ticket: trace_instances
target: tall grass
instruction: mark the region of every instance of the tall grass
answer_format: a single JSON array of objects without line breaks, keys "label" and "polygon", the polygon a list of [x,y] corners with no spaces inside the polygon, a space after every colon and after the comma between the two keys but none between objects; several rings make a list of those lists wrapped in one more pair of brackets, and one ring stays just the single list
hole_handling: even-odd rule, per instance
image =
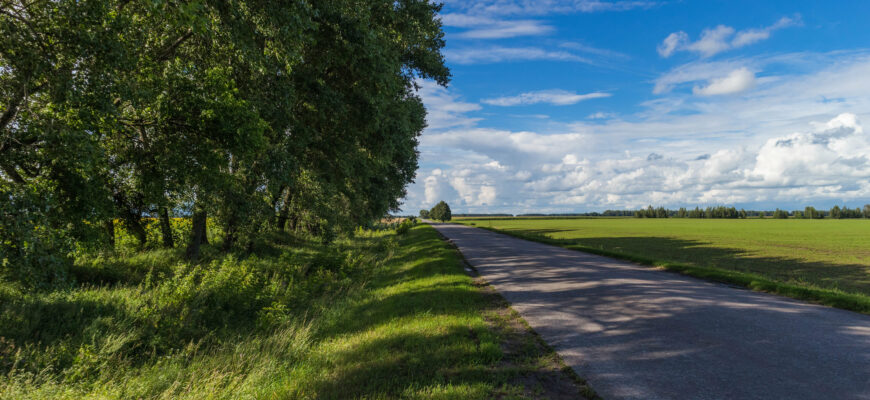
[{"label": "tall grass", "polygon": [[232,397],[247,393],[256,398],[274,374],[286,372],[309,346],[312,324],[339,298],[362,287],[370,275],[388,261],[396,241],[385,232],[372,232],[325,247],[316,241],[285,237],[273,240],[253,255],[206,253],[210,256],[196,265],[184,261],[180,250],[153,250],[136,253],[125,251],[79,257],[72,271],[78,285],[65,290],[33,291],[11,282],[0,282],[0,377],[0,398],[78,398],[85,395],[95,397],[166,398],[211,396]]},{"label": "tall grass", "polygon": [[540,360],[556,357],[531,350],[504,362],[501,331],[486,320],[494,304],[464,272],[461,258],[429,226],[414,226],[397,235],[392,231],[365,231],[327,246],[304,238],[277,237],[250,256],[205,252],[211,256],[195,266],[183,261],[178,250],[155,250],[128,254],[124,252],[79,258],[74,271],[79,283],[77,288],[29,293],[6,281],[0,285],[0,398],[43,399],[49,398],[214,399],[263,398],[455,398],[460,399],[519,398],[530,397],[528,383],[542,384],[529,377],[540,375]]}]

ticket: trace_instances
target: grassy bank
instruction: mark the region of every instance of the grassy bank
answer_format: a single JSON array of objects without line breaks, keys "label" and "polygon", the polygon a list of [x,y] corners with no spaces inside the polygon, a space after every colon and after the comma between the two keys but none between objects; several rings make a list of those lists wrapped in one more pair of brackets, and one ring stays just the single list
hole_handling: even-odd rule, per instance
[{"label": "grassy bank", "polygon": [[501,232],[527,239],[659,267],[697,277],[741,286],[864,313],[870,313],[870,220],[784,220],[762,219],[731,220],[602,218],[566,219],[524,219],[463,219],[458,222]]},{"label": "grassy bank", "polygon": [[583,387],[560,369],[557,357],[518,325],[516,316],[464,272],[462,260],[429,226],[418,226],[401,236],[386,232],[367,233],[326,246],[302,239],[278,238],[252,256],[216,255],[195,266],[184,263],[178,251],[158,251],[80,259],[75,270],[79,284],[70,289],[31,293],[6,282],[0,288],[0,398],[493,398],[511,398],[576,396]]}]

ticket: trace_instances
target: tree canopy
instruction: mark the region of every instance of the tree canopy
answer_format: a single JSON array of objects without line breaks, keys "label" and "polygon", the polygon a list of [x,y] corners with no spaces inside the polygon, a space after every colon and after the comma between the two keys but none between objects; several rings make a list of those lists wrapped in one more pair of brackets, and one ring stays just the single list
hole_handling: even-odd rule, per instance
[{"label": "tree canopy", "polygon": [[[225,249],[248,245],[266,230],[299,229],[328,237],[397,210],[418,166],[417,140],[425,125],[425,111],[417,92],[417,79],[431,79],[444,86],[450,78],[441,53],[444,43],[437,5],[425,0],[326,0],[311,2],[218,1],[214,0],[132,2],[124,0],[85,0],[31,1],[0,1],[0,224],[2,274],[36,282],[61,281],[65,254],[76,249],[112,245],[115,224],[121,224],[146,247],[145,218],[154,217],[167,229],[171,216],[193,216],[193,226],[186,243],[194,259],[200,244],[208,241],[205,224],[213,220],[223,233],[220,241]],[[171,233],[164,228],[161,246],[175,246]]]},{"label": "tree canopy", "polygon": [[440,201],[430,210],[428,214],[429,218],[443,222],[452,220],[452,215],[451,210],[448,204],[444,201]]}]

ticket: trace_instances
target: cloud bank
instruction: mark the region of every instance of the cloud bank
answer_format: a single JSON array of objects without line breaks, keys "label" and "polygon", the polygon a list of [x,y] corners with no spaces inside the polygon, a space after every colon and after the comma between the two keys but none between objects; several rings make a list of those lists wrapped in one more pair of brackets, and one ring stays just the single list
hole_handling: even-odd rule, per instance
[{"label": "cloud bank", "polygon": [[[663,91],[664,96],[641,104],[641,110],[632,115],[584,114],[575,122],[559,124],[548,123],[542,130],[518,131],[488,128],[462,112],[439,112],[435,106],[453,110],[471,107],[449,91],[432,91],[423,97],[431,116],[439,115],[438,129],[430,127],[421,138],[421,168],[405,202],[410,213],[444,199],[458,212],[570,212],[641,207],[650,204],[671,207],[722,204],[767,207],[827,206],[852,202],[858,205],[870,201],[870,141],[864,125],[870,118],[870,53],[778,54],[775,59],[737,59],[679,67],[662,75],[654,84],[671,87],[695,81],[694,96]],[[752,71],[770,63],[801,62],[815,59],[819,67],[804,73],[759,79]]]}]

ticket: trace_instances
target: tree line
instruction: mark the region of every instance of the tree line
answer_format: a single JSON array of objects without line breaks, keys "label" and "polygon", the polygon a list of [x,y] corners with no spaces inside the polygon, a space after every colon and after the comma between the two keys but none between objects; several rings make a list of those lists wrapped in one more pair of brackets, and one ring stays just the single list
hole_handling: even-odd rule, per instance
[{"label": "tree line", "polygon": [[441,53],[444,43],[440,20],[436,16],[441,7],[426,0],[332,0],[280,2],[237,0],[158,0],[143,2],[120,0],[61,0],[49,2],[10,1],[0,5],[0,256],[2,276],[29,276],[40,282],[59,281],[73,251],[112,247],[118,224],[135,237],[142,247],[156,245],[147,242],[146,221],[157,220],[162,234],[159,246],[178,247],[169,222],[176,217],[191,218],[184,244],[188,258],[198,259],[201,244],[209,242],[207,224],[216,224],[222,234],[218,241],[223,250],[248,247],[269,231],[302,230],[327,239],[396,210],[418,166],[417,140],[425,125],[425,110],[417,92],[417,79],[431,79],[444,86],[450,78]]},{"label": "tree line", "polygon": [[738,210],[734,207],[717,206],[704,208],[696,207],[690,210],[683,208],[676,210],[670,210],[663,207],[654,208],[650,205],[645,209],[633,211],[632,215],[637,218],[706,218],[729,219],[739,219],[751,217],[771,217],[775,219],[785,219],[789,218],[804,219],[821,219],[825,218],[836,219],[861,218],[870,218],[870,203],[862,208],[851,209],[845,206],[841,207],[836,205],[828,211],[820,210],[808,205],[804,210],[797,210],[790,212],[779,209],[772,211],[749,211],[742,209]]}]

